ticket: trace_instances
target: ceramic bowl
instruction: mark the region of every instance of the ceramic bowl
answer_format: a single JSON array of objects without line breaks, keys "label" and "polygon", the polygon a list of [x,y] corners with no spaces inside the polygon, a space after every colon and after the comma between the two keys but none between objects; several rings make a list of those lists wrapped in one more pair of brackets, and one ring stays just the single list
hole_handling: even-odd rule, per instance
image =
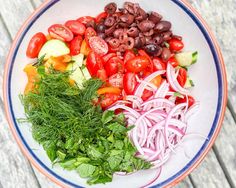
[{"label": "ceramic bowl", "polygon": [[[135,0],[147,11],[156,11],[162,14],[165,19],[172,22],[174,34],[183,36],[186,51],[199,51],[199,57],[198,63],[192,66],[189,73],[195,84],[192,94],[201,103],[199,111],[190,121],[187,133],[192,133],[202,135],[206,138],[195,136],[186,138],[181,147],[178,147],[167,163],[163,167],[160,177],[156,180],[157,170],[152,170],[140,171],[131,175],[123,176],[115,175],[111,183],[95,185],[90,187],[100,187],[115,188],[126,187],[130,188],[145,187],[171,187],[183,179],[201,162],[208,152],[213,144],[220,130],[225,110],[227,94],[227,88],[226,75],[223,60],[218,46],[212,34],[206,24],[201,17],[187,2],[180,0]],[[28,42],[34,33],[41,31],[46,33],[49,26],[55,23],[64,23],[66,20],[73,19],[86,15],[95,16],[102,11],[105,5],[111,1],[107,0],[102,1],[94,0],[53,0],[47,1],[30,16],[18,33],[15,39],[9,54],[5,68],[4,85],[4,95],[5,109],[8,121],[16,140],[23,152],[35,167],[52,180],[63,187],[88,187],[85,179],[81,179],[77,173],[64,170],[60,167],[52,165],[44,150],[32,137],[30,124],[19,124],[16,119],[24,117],[24,109],[19,99],[19,94],[23,93],[27,78],[23,71],[24,66],[32,61],[27,59],[25,53]],[[123,0],[114,0],[120,8],[124,2]]]}]

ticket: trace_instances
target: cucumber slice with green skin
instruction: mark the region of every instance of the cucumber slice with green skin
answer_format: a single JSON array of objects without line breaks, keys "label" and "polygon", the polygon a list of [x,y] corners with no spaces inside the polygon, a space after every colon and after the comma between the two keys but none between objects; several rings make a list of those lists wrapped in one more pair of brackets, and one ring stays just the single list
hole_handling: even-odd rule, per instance
[{"label": "cucumber slice with green skin", "polygon": [[186,84],[185,82],[184,88],[189,88],[194,87],[194,84],[192,80],[188,77],[187,76]]},{"label": "cucumber slice with green skin", "polygon": [[91,76],[86,66],[84,64],[84,67],[83,65],[81,69],[84,76],[86,80],[88,80],[92,77]]},{"label": "cucumber slice with green skin", "polygon": [[45,55],[44,60],[46,60],[50,58],[51,56],[56,57],[69,54],[70,52],[70,50],[65,43],[61,41],[56,39],[52,39],[52,40],[47,41],[43,46],[39,53],[38,58],[39,58]]},{"label": "cucumber slice with green skin", "polygon": [[83,84],[85,80],[85,78],[80,68],[77,63],[71,63],[67,66],[67,70],[69,71],[73,71],[72,72],[70,76],[70,78],[74,80],[78,86],[78,87],[82,89],[83,88]]},{"label": "cucumber slice with green skin", "polygon": [[75,56],[72,56],[72,62],[73,60],[75,64],[76,63],[79,67],[82,67],[84,59],[84,55],[83,54],[79,54]]},{"label": "cucumber slice with green skin", "polygon": [[197,62],[198,54],[197,50],[196,52],[184,52],[176,54],[175,57],[179,64],[179,66],[183,67],[187,67]]}]

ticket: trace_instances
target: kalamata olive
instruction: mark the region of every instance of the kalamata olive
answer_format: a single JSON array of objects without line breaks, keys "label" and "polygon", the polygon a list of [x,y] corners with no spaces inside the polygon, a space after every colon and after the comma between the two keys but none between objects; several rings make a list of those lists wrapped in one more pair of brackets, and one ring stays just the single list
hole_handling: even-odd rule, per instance
[{"label": "kalamata olive", "polygon": [[119,28],[117,29],[113,32],[113,36],[116,38],[118,38],[124,33],[124,29],[123,28]]},{"label": "kalamata olive", "polygon": [[150,44],[152,40],[152,37],[151,36],[147,36],[146,38],[145,36],[145,44]]},{"label": "kalamata olive", "polygon": [[117,8],[117,7],[116,3],[112,2],[112,3],[107,4],[104,9],[104,11],[108,13],[109,14],[114,14],[116,12]]},{"label": "kalamata olive", "polygon": [[141,22],[138,24],[139,29],[143,32],[146,32],[154,28],[155,24],[151,21],[149,20],[145,20]]},{"label": "kalamata olive", "polygon": [[144,49],[147,53],[151,55],[155,55],[158,51],[158,46],[154,44],[149,44],[145,46]]},{"label": "kalamata olive", "polygon": [[155,27],[154,29],[155,31],[160,33],[161,32],[169,31],[171,27],[171,23],[167,21],[160,21]]},{"label": "kalamata olive", "polygon": [[128,28],[129,26],[129,24],[122,22],[121,23],[120,21],[119,26],[123,28]]},{"label": "kalamata olive", "polygon": [[110,27],[114,25],[115,24],[115,20],[114,17],[107,17],[104,22],[104,25],[108,27]]},{"label": "kalamata olive", "polygon": [[115,48],[119,47],[120,43],[121,42],[117,39],[114,38],[110,40],[109,39],[108,44],[113,48]]},{"label": "kalamata olive", "polygon": [[130,26],[131,27],[137,27],[137,23],[133,22]]},{"label": "kalamata olive", "polygon": [[93,27],[91,28],[96,29],[96,24],[94,20],[89,21],[87,24],[86,22],[86,27]]},{"label": "kalamata olive", "polygon": [[120,35],[119,39],[121,43],[126,43],[128,39],[128,35],[125,31],[122,35]]},{"label": "kalamata olive", "polygon": [[163,47],[161,56],[163,61],[166,62],[170,59],[171,55],[171,53],[169,49],[168,48],[164,48]]},{"label": "kalamata olive", "polygon": [[153,55],[157,57],[158,57],[162,54],[163,48],[162,48],[159,46],[157,46],[157,52]]},{"label": "kalamata olive", "polygon": [[145,42],[145,38],[143,37],[136,37],[134,40],[134,47],[136,48],[140,48],[144,46]]},{"label": "kalamata olive", "polygon": [[148,19],[154,23],[155,24],[156,24],[161,21],[162,17],[161,15],[156,12],[151,12]]},{"label": "kalamata olive", "polygon": [[182,37],[177,35],[173,35],[172,38],[174,38],[178,40],[182,41]]},{"label": "kalamata olive", "polygon": [[143,9],[139,7],[137,10],[137,17],[136,15],[135,20],[141,21],[147,19],[148,15]]},{"label": "kalamata olive", "polygon": [[153,41],[156,45],[160,45],[163,41],[163,39],[161,35],[156,35],[153,37]]},{"label": "kalamata olive", "polygon": [[104,40],[108,43],[109,43],[109,41],[113,39],[113,38],[109,36],[110,37],[106,37]]},{"label": "kalamata olive", "polygon": [[105,34],[108,35],[112,35],[116,28],[116,24],[113,25],[113,26],[108,29],[105,30]]},{"label": "kalamata olive", "polygon": [[130,14],[125,14],[121,16],[120,19],[121,21],[128,24],[128,25],[132,24],[134,20],[134,16]]},{"label": "kalamata olive", "polygon": [[134,27],[130,27],[132,28],[128,29],[127,34],[131,37],[137,37],[139,35],[139,31],[138,28]]},{"label": "kalamata olive", "polygon": [[172,35],[172,31],[168,31],[166,32],[165,32],[161,34],[163,38],[164,41],[166,41],[170,40]]},{"label": "kalamata olive", "polygon": [[135,14],[134,7],[134,3],[129,2],[125,2],[124,5],[124,9],[131,14],[135,15],[133,14]]},{"label": "kalamata olive", "polygon": [[101,23],[97,25],[96,30],[98,33],[104,33],[106,28],[107,27],[103,24]]},{"label": "kalamata olive", "polygon": [[126,44],[121,44],[119,47],[119,52],[125,52],[128,48]]},{"label": "kalamata olive", "polygon": [[128,39],[126,43],[127,45],[127,49],[133,49],[134,45],[134,38],[130,37],[128,37]]},{"label": "kalamata olive", "polygon": [[146,36],[152,36],[154,33],[154,29],[151,29],[151,30],[143,33],[145,37]]},{"label": "kalamata olive", "polygon": [[98,37],[99,37],[103,39],[105,39],[106,36],[105,33],[98,33],[100,32],[97,33]]}]

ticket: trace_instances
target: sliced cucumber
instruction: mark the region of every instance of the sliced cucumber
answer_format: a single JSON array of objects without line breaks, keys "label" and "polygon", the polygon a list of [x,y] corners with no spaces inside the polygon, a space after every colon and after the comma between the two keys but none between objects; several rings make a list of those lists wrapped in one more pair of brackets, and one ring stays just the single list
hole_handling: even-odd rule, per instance
[{"label": "sliced cucumber", "polygon": [[74,80],[78,86],[79,88],[83,88],[83,83],[85,80],[85,78],[80,68],[77,63],[71,63],[67,66],[67,70],[69,71],[73,71],[72,72],[70,76],[70,78]]},{"label": "sliced cucumber", "polygon": [[194,87],[194,84],[192,80],[188,77],[187,76],[186,84],[185,82],[184,88],[189,88]]},{"label": "sliced cucumber", "polygon": [[180,66],[183,67],[187,67],[197,62],[198,54],[197,50],[196,52],[185,52],[179,53],[175,55],[176,60],[178,61]]},{"label": "sliced cucumber", "polygon": [[79,54],[75,56],[72,56],[72,61],[73,61],[80,67],[82,67],[84,59],[84,55],[83,54]]},{"label": "sliced cucumber", "polygon": [[38,58],[39,58],[45,55],[44,60],[46,60],[50,58],[51,56],[56,57],[69,54],[70,52],[70,50],[65,43],[61,41],[56,39],[52,39],[52,40],[47,41],[43,46],[39,53]]},{"label": "sliced cucumber", "polygon": [[86,80],[88,80],[92,77],[91,76],[86,66],[84,66],[86,65],[82,66],[81,71],[82,69],[83,76],[84,76]]}]

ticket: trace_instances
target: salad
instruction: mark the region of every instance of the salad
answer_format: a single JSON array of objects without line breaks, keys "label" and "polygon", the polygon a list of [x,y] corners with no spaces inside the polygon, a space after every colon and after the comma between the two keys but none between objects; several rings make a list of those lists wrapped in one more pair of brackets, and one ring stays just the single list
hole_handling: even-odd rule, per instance
[{"label": "salad", "polygon": [[114,174],[123,175],[146,169],[155,168],[161,171],[167,161],[186,135],[189,118],[197,111],[199,104],[190,94],[190,90],[194,85],[187,70],[197,62],[198,53],[184,51],[184,43],[181,36],[173,35],[171,22],[167,21],[157,12],[147,12],[136,3],[125,2],[123,8],[117,8],[116,3],[109,3],[97,17],[84,16],[74,20],[54,24],[48,28],[48,35],[41,32],[35,34],[29,42],[26,54],[28,58],[35,59],[35,63],[26,65],[24,69],[28,79],[24,93],[20,97],[25,109],[26,121],[32,123],[32,134],[34,139],[42,145],[53,165],[59,165],[67,170],[76,170],[81,178],[87,178],[87,184],[94,184],[111,182]]}]

